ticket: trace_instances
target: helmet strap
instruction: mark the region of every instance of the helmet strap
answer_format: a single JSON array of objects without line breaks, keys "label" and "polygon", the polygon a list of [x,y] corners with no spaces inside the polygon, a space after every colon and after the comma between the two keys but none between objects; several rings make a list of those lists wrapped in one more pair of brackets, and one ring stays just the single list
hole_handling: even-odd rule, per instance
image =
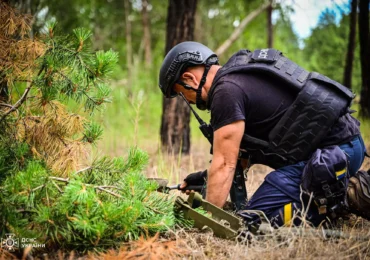
[{"label": "helmet strap", "polygon": [[178,80],[177,83],[184,87],[184,88],[188,90],[192,90],[196,92],[196,89],[187,84],[180,80]]},{"label": "helmet strap", "polygon": [[203,72],[202,78],[199,85],[197,90],[196,91],[196,105],[198,109],[202,110],[206,110],[207,106],[207,105],[206,101],[203,100],[201,96],[202,92],[202,89],[205,83],[206,83],[207,75],[211,67],[211,65],[210,64],[206,64],[205,67],[204,74]]}]

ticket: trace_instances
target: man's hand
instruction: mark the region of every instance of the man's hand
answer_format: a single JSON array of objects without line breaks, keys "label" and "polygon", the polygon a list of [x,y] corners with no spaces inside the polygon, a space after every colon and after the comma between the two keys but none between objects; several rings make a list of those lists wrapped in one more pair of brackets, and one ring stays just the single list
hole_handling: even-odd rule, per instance
[{"label": "man's hand", "polygon": [[187,186],[203,186],[205,183],[207,176],[207,170],[203,170],[205,171],[201,171],[189,174],[184,180],[182,184],[180,185],[180,189],[188,195],[190,195],[189,194],[191,190],[185,190]]}]

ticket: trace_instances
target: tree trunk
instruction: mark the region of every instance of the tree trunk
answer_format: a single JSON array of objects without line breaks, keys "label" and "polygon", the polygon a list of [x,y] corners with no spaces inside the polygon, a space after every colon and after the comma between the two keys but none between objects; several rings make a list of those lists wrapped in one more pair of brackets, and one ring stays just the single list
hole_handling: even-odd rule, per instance
[{"label": "tree trunk", "polygon": [[[170,99],[163,98],[163,103],[162,120],[160,133],[161,137],[162,149],[167,152],[177,154],[181,151],[183,154],[188,154],[190,150],[190,109],[180,96],[176,98]],[[166,46],[165,51],[167,53],[175,45],[183,41],[193,40],[194,35],[195,15],[197,3],[197,0],[170,0],[168,10],[167,25]]]},{"label": "tree trunk", "polygon": [[273,46],[273,30],[272,17],[273,5],[273,1],[271,0],[269,2],[269,6],[267,8],[267,42],[268,48],[272,48]]},{"label": "tree trunk", "polygon": [[194,37],[194,40],[198,42],[204,42],[204,26],[201,12],[196,12],[195,17]]},{"label": "tree trunk", "polygon": [[269,3],[265,3],[257,9],[253,11],[241,21],[240,25],[235,29],[228,39],[224,42],[216,49],[215,53],[219,56],[221,56],[231,45],[234,41],[236,41],[241,34],[249,23],[261,13],[269,6]]},{"label": "tree trunk", "polygon": [[149,0],[142,0],[142,12],[141,10],[142,15],[143,33],[144,52],[146,68],[150,68],[152,63],[151,47],[151,43],[150,24],[148,10]]},{"label": "tree trunk", "polygon": [[128,76],[127,81],[129,86],[131,84],[132,70],[132,65],[133,61],[132,56],[133,58],[132,47],[131,28],[131,22],[129,18],[130,12],[130,1],[128,0],[124,0],[124,4],[125,22],[125,27],[126,47],[126,59],[128,74],[127,73]]},{"label": "tree trunk", "polygon": [[347,54],[345,67],[343,83],[346,87],[351,88],[352,73],[355,48],[356,44],[355,45],[356,35],[356,31],[357,9],[357,0],[352,0],[351,3],[350,24],[350,30],[348,40]]},{"label": "tree trunk", "polygon": [[369,0],[359,0],[359,28],[360,50],[361,70],[362,84],[360,104],[360,114],[364,117],[370,118],[370,83],[369,81],[370,77],[369,73],[370,69],[370,43],[369,22]]}]

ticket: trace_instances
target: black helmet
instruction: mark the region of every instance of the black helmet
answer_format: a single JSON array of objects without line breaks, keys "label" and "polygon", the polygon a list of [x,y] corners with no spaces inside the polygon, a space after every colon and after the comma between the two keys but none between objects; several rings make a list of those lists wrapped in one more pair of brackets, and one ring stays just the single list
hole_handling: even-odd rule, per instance
[{"label": "black helmet", "polygon": [[209,66],[213,65],[218,64],[218,60],[217,56],[214,52],[204,45],[200,43],[191,41],[187,41],[178,44],[171,49],[165,57],[160,70],[159,79],[159,86],[161,90],[166,97],[173,97],[177,96],[177,93],[173,91],[172,87],[176,82],[179,78],[183,71],[187,68],[193,66],[200,65],[204,64]]}]

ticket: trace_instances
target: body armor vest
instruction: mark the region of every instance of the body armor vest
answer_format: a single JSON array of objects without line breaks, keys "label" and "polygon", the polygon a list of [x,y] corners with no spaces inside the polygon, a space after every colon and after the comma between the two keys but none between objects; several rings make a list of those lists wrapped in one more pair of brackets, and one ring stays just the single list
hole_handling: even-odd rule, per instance
[{"label": "body armor vest", "polygon": [[261,72],[267,76],[276,76],[283,79],[286,84],[280,87],[296,93],[297,95],[291,106],[287,110],[274,128],[270,131],[268,141],[255,138],[252,136],[244,134],[241,145],[241,149],[246,149],[249,155],[252,164],[264,164],[276,169],[288,165],[294,164],[303,160],[308,160],[311,154],[318,148],[321,141],[327,134],[339,117],[347,113],[354,95],[350,90],[337,82],[332,80],[327,77],[316,72],[309,72],[305,70],[292,61],[282,55],[280,51],[273,49],[264,49],[251,52],[248,50],[242,50],[235,54],[218,72],[213,82],[209,95],[210,98],[208,108],[209,108],[213,92],[218,80],[227,74],[235,72],[245,73]]}]

